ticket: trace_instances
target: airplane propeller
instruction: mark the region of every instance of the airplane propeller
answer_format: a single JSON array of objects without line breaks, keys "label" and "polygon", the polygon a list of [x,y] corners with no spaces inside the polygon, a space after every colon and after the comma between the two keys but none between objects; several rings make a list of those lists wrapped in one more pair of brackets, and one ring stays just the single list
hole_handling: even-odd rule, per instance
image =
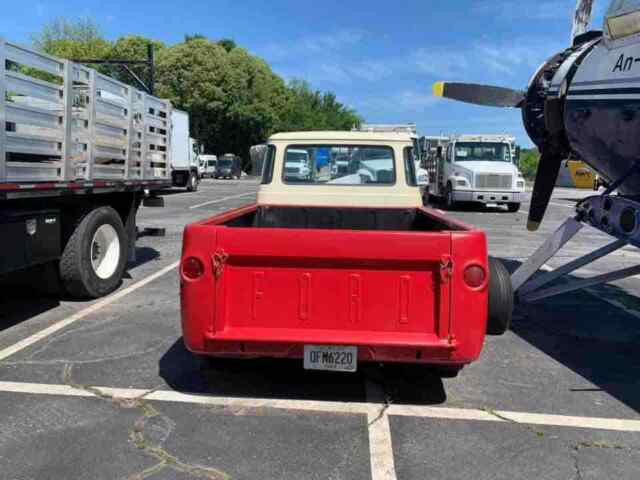
[{"label": "airplane propeller", "polygon": [[[555,128],[548,128],[547,134],[542,138],[533,139],[537,144],[540,151],[540,158],[530,206],[527,228],[532,232],[538,229],[546,212],[549,203],[558,177],[562,161],[566,158],[568,151],[560,131]],[[433,92],[435,96],[477,105],[502,108],[520,108],[526,111],[527,105],[527,92],[501,87],[468,83],[444,82],[436,82],[433,87]],[[572,29],[572,39],[586,32],[591,19],[593,0],[577,0]]]},{"label": "airplane propeller", "polygon": [[593,0],[577,0],[576,10],[575,8],[571,39],[574,40],[578,36],[583,34],[586,32],[591,20],[593,5]]}]

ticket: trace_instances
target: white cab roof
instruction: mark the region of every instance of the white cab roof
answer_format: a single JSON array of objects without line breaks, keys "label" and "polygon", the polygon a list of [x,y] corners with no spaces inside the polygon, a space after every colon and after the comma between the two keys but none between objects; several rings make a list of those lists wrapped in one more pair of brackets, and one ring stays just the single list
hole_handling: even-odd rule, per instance
[{"label": "white cab roof", "polygon": [[459,142],[499,142],[512,143],[515,139],[513,136],[504,134],[466,134],[462,135],[454,136],[453,140]]},{"label": "white cab roof", "polygon": [[319,141],[326,142],[347,142],[351,141],[364,142],[368,141],[377,142],[405,142],[412,143],[412,136],[405,132],[360,132],[338,131],[313,131],[309,132],[292,132],[280,133],[272,135],[269,140],[271,142],[279,142],[281,141],[294,142],[298,141],[303,142]]}]

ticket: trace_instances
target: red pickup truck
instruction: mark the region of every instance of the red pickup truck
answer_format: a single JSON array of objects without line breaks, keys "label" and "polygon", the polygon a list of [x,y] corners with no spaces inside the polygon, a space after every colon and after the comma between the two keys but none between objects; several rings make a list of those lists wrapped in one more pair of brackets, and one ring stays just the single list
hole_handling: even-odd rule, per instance
[{"label": "red pickup truck", "polygon": [[[423,206],[415,178],[412,137],[404,133],[308,132],[276,135],[270,139],[257,203],[190,225],[185,229],[181,267],[182,328],[187,349],[197,354],[225,357],[282,357],[303,359],[306,369],[354,371],[361,362],[395,362],[428,364],[452,375],[479,357],[486,332],[501,333],[508,327],[513,303],[508,273],[500,263],[488,259],[485,233]],[[334,168],[337,161],[348,164],[347,168]],[[493,306],[489,316],[489,283]]]}]

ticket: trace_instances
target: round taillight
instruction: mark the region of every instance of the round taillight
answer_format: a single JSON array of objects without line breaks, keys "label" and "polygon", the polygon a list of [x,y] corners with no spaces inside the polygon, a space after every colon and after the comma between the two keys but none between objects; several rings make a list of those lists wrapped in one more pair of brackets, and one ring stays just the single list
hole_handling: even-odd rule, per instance
[{"label": "round taillight", "polygon": [[183,263],[182,270],[185,277],[191,280],[199,279],[204,273],[204,266],[202,262],[197,258],[193,257],[188,257]]},{"label": "round taillight", "polygon": [[486,273],[485,269],[477,265],[473,265],[466,268],[464,272],[464,278],[465,282],[469,287],[474,288],[478,288],[482,286],[485,282],[486,278]]}]

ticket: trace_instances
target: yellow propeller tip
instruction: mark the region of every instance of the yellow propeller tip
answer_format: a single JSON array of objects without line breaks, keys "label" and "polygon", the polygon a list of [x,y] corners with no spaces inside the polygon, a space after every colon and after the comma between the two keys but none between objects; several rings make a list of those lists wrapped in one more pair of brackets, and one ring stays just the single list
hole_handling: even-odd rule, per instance
[{"label": "yellow propeller tip", "polygon": [[537,231],[538,230],[540,226],[540,222],[537,222],[529,220],[527,224],[527,227],[528,231],[533,232]]},{"label": "yellow propeller tip", "polygon": [[442,97],[444,96],[444,92],[445,82],[438,82],[434,83],[433,88],[433,95],[437,97]]}]

